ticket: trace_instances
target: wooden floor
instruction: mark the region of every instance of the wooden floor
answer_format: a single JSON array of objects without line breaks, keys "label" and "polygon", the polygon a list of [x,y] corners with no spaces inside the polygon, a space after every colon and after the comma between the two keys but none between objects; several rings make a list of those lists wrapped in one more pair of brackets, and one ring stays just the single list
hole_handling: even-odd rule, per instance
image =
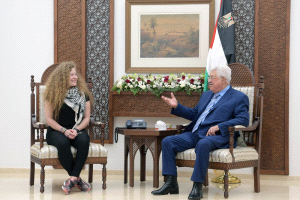
[{"label": "wooden floor", "polygon": [[[45,199],[61,200],[68,199],[72,200],[77,199],[81,199],[124,200],[173,200],[182,200],[187,198],[192,186],[189,176],[184,176],[178,177],[180,192],[178,195],[152,196],[151,191],[156,188],[152,188],[152,176],[147,176],[145,182],[140,182],[138,174],[135,177],[135,187],[131,188],[128,184],[124,184],[122,172],[108,171],[107,182],[107,189],[102,191],[101,171],[95,170],[94,182],[92,184],[92,189],[88,192],[82,192],[74,187],[69,195],[65,195],[61,188],[62,184],[68,177],[65,171],[61,169],[56,170],[50,169],[46,169],[46,174],[45,191],[42,195],[39,191],[40,187],[39,173],[36,173],[34,186],[29,186],[29,169],[0,169],[0,200],[10,200],[15,199],[19,200],[34,199]],[[300,177],[265,175],[261,175],[261,193],[254,193],[254,184],[251,175],[247,175],[237,174],[243,183],[230,186],[233,187],[229,192],[229,199],[234,200],[248,199],[283,200],[287,199],[294,200],[300,199]],[[203,199],[223,199],[223,190],[219,187],[220,185],[210,182],[208,187],[204,187],[204,195]],[[87,181],[87,170],[83,170],[81,177]],[[163,178],[160,176],[160,187],[163,183]],[[209,175],[209,181],[214,175],[213,173]],[[39,168],[35,171],[39,172]]]}]

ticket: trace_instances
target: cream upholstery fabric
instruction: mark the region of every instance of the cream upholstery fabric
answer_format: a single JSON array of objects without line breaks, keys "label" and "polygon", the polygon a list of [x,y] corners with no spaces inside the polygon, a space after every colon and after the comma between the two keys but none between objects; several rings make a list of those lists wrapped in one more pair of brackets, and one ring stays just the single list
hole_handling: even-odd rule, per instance
[{"label": "cream upholstery fabric", "polygon": [[[233,151],[235,158],[235,162],[245,161],[254,160],[258,160],[258,154],[256,150],[250,147],[241,147],[239,146],[235,148],[234,147]],[[232,161],[232,157],[229,151],[229,149],[216,149],[218,150],[211,151],[210,154],[209,160],[210,162],[214,162],[231,163]],[[176,159],[189,160],[195,160],[196,158],[195,149],[193,148],[194,149],[189,149],[185,151],[177,153]]]},{"label": "cream upholstery fabric", "polygon": [[39,109],[40,107],[39,112],[39,119],[37,119],[39,123],[46,124],[45,111],[44,106],[45,108],[45,102],[43,96],[44,90],[45,92],[46,86],[44,85],[40,85],[39,88]]},{"label": "cream upholstery fabric", "polygon": [[242,92],[248,96],[249,100],[249,126],[251,126],[253,122],[253,112],[254,96],[254,86],[250,86],[252,87],[232,87],[235,89]]},{"label": "cream upholstery fabric", "polygon": [[[248,96],[249,100],[249,126],[251,126],[253,122],[253,112],[254,96],[254,87],[252,86],[250,87],[232,87],[235,89],[242,92]],[[237,142],[237,146],[242,146],[246,147],[247,146],[243,139],[243,134],[244,133],[240,132],[240,137],[238,137]]]},{"label": "cream upholstery fabric", "polygon": [[[44,145],[42,149],[40,149],[40,143],[38,142],[31,146],[31,155],[41,159],[52,158],[58,158],[58,153],[56,147],[49,145],[45,142],[44,141]],[[107,157],[107,155],[108,153],[106,148],[100,144],[92,143],[90,143],[88,157]],[[76,149],[73,147],[71,147],[71,150],[74,157],[76,156]]]}]

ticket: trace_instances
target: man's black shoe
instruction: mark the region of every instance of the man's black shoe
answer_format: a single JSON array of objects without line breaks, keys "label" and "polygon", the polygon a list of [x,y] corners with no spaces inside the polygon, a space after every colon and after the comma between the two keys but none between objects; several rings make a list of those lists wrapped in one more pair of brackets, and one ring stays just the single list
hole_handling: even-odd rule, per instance
[{"label": "man's black shoe", "polygon": [[193,187],[188,197],[188,199],[199,200],[203,197],[202,187],[202,183],[196,182],[194,182],[193,185]]},{"label": "man's black shoe", "polygon": [[160,189],[152,191],[151,193],[154,195],[165,195],[170,193],[171,194],[178,194],[179,192],[179,188],[177,180],[177,177],[175,176],[167,175],[165,184],[164,184]]}]

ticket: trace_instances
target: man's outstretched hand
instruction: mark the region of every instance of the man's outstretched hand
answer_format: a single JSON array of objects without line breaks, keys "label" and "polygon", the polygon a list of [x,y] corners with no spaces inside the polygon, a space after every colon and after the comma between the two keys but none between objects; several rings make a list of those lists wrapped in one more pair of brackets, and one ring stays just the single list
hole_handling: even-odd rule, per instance
[{"label": "man's outstretched hand", "polygon": [[171,98],[168,98],[164,96],[161,96],[161,97],[163,100],[164,101],[170,106],[173,108],[176,108],[178,104],[178,103],[172,91],[171,94]]}]

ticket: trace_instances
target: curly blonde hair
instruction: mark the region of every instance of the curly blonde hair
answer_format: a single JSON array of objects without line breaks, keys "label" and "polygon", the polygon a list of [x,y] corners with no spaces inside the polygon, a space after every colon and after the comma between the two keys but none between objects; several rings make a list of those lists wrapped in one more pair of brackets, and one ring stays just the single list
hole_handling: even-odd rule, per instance
[{"label": "curly blonde hair", "polygon": [[76,69],[76,64],[72,61],[67,61],[59,64],[55,69],[50,75],[47,80],[46,85],[45,83],[46,87],[44,94],[44,98],[46,102],[47,101],[51,104],[53,111],[53,118],[57,120],[59,115],[59,112],[63,104],[66,97],[69,86],[70,71],[74,68],[75,68],[78,77],[77,84],[78,89],[80,93],[84,93],[85,95],[89,97],[92,106],[93,98],[93,97],[87,86],[85,81],[81,76]]}]

